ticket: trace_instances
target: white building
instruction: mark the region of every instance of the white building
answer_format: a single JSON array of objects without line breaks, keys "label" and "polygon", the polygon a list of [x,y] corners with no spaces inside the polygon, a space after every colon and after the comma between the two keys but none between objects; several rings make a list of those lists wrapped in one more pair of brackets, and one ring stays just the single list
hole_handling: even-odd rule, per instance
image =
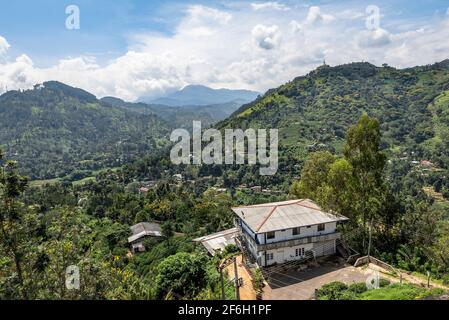
[{"label": "white building", "polygon": [[308,257],[315,257],[336,254],[336,240],[342,236],[336,230],[337,224],[349,220],[346,217],[325,212],[314,202],[306,199],[281,202],[233,208],[232,209],[237,216],[236,225],[239,230],[240,245],[249,253],[260,266],[269,266],[275,264],[280,264],[291,261],[304,259]]}]

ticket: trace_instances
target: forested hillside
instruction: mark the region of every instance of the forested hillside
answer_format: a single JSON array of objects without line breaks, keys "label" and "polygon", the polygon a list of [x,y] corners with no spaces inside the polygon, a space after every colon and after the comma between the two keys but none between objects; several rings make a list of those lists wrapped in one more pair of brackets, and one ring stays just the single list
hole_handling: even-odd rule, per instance
[{"label": "forested hillside", "polygon": [[22,172],[34,179],[48,179],[60,177],[75,179],[90,175],[97,169],[116,167],[165,143],[169,134],[168,125],[165,121],[153,115],[143,115],[103,103],[86,91],[70,87],[58,82],[47,82],[42,85],[37,86],[32,90],[7,92],[0,97],[0,144],[9,158],[20,161]]},{"label": "forested hillside", "polygon": [[383,148],[395,151],[404,151],[413,150],[442,164],[449,162],[441,152],[447,148],[439,142],[444,139],[445,114],[443,109],[449,104],[447,98],[449,87],[449,60],[430,66],[399,70],[387,66],[377,67],[368,63],[356,63],[334,67],[323,66],[303,77],[298,78],[276,89],[269,91],[265,96],[250,104],[243,106],[232,117],[221,124],[222,127],[271,127],[281,129],[282,144],[295,150],[299,153],[306,151],[308,145],[323,143],[340,151],[346,128],[358,119],[365,112],[379,119],[384,137]]},{"label": "forested hillside", "polygon": [[100,100],[109,105],[122,108],[139,113],[146,114],[154,114],[168,122],[172,128],[192,128],[192,121],[201,121],[204,127],[210,126],[229,117],[231,115],[243,104],[237,101],[218,104],[204,105],[193,105],[178,107],[163,105],[141,103],[143,102],[136,103],[126,102],[120,99],[112,97],[105,97]]},{"label": "forested hillside", "polygon": [[[424,160],[432,162],[435,168],[448,170],[449,163],[449,60],[437,64],[401,70],[387,66],[377,67],[368,63],[354,63],[333,67],[325,65],[305,76],[299,77],[275,89],[271,90],[254,102],[243,106],[228,119],[218,124],[218,128],[276,128],[280,130],[281,158],[281,166],[291,169],[292,161],[302,163],[309,153],[314,151],[325,150],[341,154],[344,143],[346,130],[365,113],[378,119],[381,124],[382,140],[381,145],[383,150],[387,152],[391,160],[389,168],[393,177],[404,179],[413,169],[412,163]],[[448,181],[442,181],[443,174],[438,174],[439,177],[431,177],[422,183],[436,183],[439,188]]]},{"label": "forested hillside", "polygon": [[[177,166],[169,161],[167,149],[153,149],[168,126],[154,115],[128,110],[139,105],[116,105],[112,99],[101,102],[86,92],[56,83],[49,83],[30,91],[9,93],[2,96],[2,135],[16,147],[16,158],[23,157],[18,166],[0,153],[0,205],[3,213],[0,224],[9,226],[0,236],[0,298],[47,299],[216,299],[221,297],[220,279],[217,267],[222,259],[234,255],[238,248],[228,248],[221,254],[211,259],[192,239],[232,227],[232,206],[280,201],[292,197],[313,199],[326,209],[346,214],[351,221],[341,230],[347,242],[360,253],[366,254],[369,242],[372,255],[409,272],[429,273],[444,284],[448,283],[448,217],[447,150],[448,72],[446,63],[400,71],[387,67],[379,68],[363,63],[331,68],[326,66],[268,93],[254,103],[244,106],[229,119],[219,124],[218,128],[235,127],[281,128],[281,154],[279,170],[275,176],[260,177],[257,166]],[[59,168],[74,168],[93,155],[117,157],[110,149],[117,141],[130,150],[119,149],[117,154],[128,155],[134,150],[148,154],[135,160],[130,159],[121,168],[99,172],[95,178],[84,183],[59,182],[28,188],[26,179],[17,172],[22,164],[52,172]],[[132,256],[129,252],[130,225],[145,221],[161,222],[163,238],[146,241],[147,252]],[[66,292],[63,281],[66,264],[79,266],[84,277],[82,291]],[[232,284],[226,284],[225,293],[228,298],[234,298]],[[138,143],[145,136],[154,136],[150,145]],[[16,124],[3,119],[16,119]],[[123,140],[126,133],[132,140]]]}]

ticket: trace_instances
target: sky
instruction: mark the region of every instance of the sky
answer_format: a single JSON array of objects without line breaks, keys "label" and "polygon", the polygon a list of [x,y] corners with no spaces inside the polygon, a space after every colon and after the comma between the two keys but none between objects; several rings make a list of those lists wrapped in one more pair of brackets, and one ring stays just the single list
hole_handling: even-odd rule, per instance
[{"label": "sky", "polygon": [[0,2],[0,93],[14,89],[26,89],[44,81],[55,80],[87,90],[100,97],[115,96],[132,102],[141,97],[156,97],[180,89],[189,84],[202,84],[215,88],[248,89],[263,92],[307,73],[322,64],[336,65],[358,61],[367,61],[377,65],[385,63],[398,68],[429,64],[449,58],[449,0],[389,1],[312,1],[231,1],[85,0],[16,0]]}]

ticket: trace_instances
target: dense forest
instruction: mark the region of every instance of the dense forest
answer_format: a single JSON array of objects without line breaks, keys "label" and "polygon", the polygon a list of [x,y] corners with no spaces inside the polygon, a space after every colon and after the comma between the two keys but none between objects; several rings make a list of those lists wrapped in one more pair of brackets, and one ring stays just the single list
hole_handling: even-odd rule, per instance
[{"label": "dense forest", "polygon": [[119,108],[106,105],[87,92],[80,89],[73,88],[57,82],[47,82],[31,90],[7,92],[0,97],[0,143],[10,159],[20,160],[22,172],[33,180],[65,177],[71,175],[68,179],[81,178],[99,169],[118,167],[132,159],[164,144],[169,131],[167,123],[154,115],[141,115]]},{"label": "dense forest", "polygon": [[[101,171],[93,179],[81,184],[75,178],[31,187],[21,168],[22,162],[10,161],[11,157],[2,154],[0,174],[0,299],[220,299],[221,293],[218,266],[222,259],[233,254],[237,248],[229,248],[213,259],[191,239],[231,227],[233,223],[232,206],[277,201],[289,198],[310,198],[325,208],[347,215],[351,220],[341,231],[349,236],[345,240],[361,253],[368,251],[368,231],[372,230],[372,255],[410,272],[430,273],[444,283],[449,284],[449,227],[447,138],[449,101],[445,96],[449,86],[449,64],[443,63],[403,70],[358,63],[336,67],[322,66],[308,75],[272,90],[254,102],[244,106],[228,119],[218,124],[216,128],[279,128],[281,143],[280,168],[275,176],[261,177],[256,166],[177,166],[171,163],[167,151],[162,144],[151,152],[121,164],[119,168]],[[143,221],[156,221],[162,224],[163,238],[148,240],[146,253],[130,256],[127,240],[132,225]],[[79,291],[65,290],[65,270],[71,264],[81,268],[82,284]],[[31,91],[8,93],[1,98],[30,95],[29,103],[16,107],[29,115],[29,105],[46,106],[35,97],[42,88]],[[100,106],[93,97],[78,91],[66,106]],[[48,88],[48,101],[60,101],[62,93]],[[156,137],[164,131],[163,122],[153,117],[157,129]],[[226,283],[226,297],[233,298],[233,283]],[[128,112],[110,104],[101,108],[111,108],[120,114]],[[265,192],[253,191],[255,185],[264,188]],[[60,108],[62,102],[53,102],[52,108]],[[78,159],[82,154],[73,154],[73,159]],[[149,192],[139,192],[144,185]]]}]

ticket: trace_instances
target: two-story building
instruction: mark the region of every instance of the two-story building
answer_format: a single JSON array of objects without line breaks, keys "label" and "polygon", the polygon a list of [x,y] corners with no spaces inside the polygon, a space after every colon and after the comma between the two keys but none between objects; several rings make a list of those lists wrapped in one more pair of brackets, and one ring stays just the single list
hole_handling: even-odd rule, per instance
[{"label": "two-story building", "polygon": [[342,236],[336,230],[337,224],[349,220],[346,217],[325,212],[313,201],[306,199],[288,201],[232,208],[233,212],[237,215],[236,224],[239,231],[239,238],[244,250],[248,252],[261,267],[314,257],[336,254],[337,240]]}]

